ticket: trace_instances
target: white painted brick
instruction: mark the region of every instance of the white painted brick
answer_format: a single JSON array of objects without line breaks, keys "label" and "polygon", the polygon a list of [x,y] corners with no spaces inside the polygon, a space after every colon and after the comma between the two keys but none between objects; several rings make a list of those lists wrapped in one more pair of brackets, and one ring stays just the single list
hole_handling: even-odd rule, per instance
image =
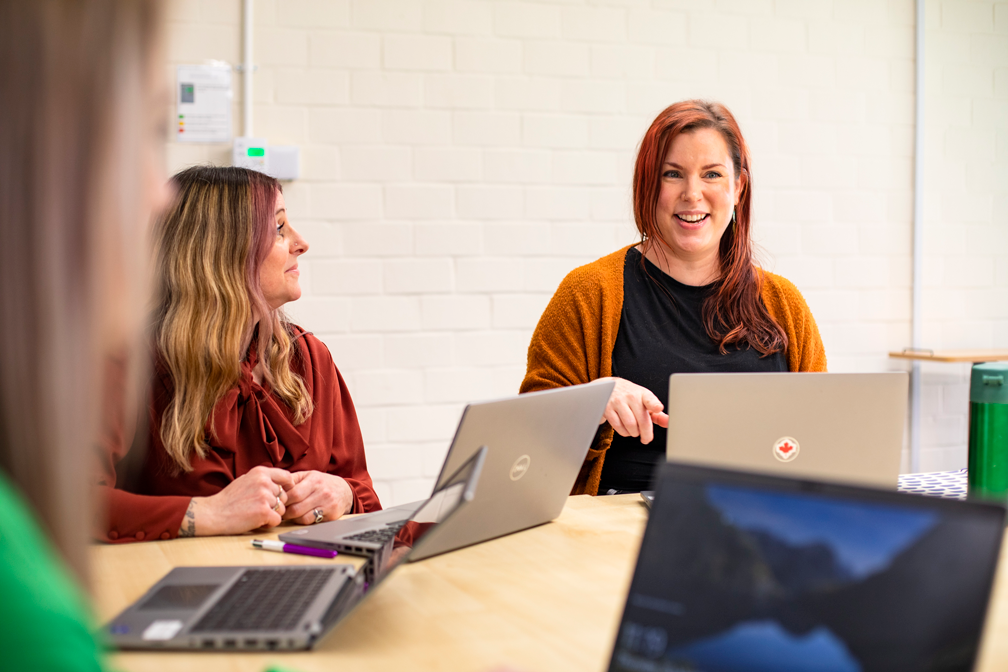
[{"label": "white painted brick", "polygon": [[459,333],[456,339],[456,358],[461,366],[483,366],[518,365],[525,362],[531,330],[497,330],[493,331],[480,331]]},{"label": "white painted brick", "polygon": [[621,8],[589,7],[563,7],[561,13],[562,36],[567,39],[597,41],[614,41],[623,42],[627,35],[627,12]]},{"label": "white painted brick", "polygon": [[527,41],[524,46],[524,71],[534,75],[575,76],[583,76],[590,73],[590,53],[587,46],[582,44],[558,41]]},{"label": "white painted brick", "polygon": [[321,295],[345,295],[378,294],[383,293],[382,270],[382,262],[378,260],[360,259],[339,259],[335,260],[316,260],[313,265],[313,293]]},{"label": "white painted brick", "polygon": [[482,109],[494,107],[495,93],[494,78],[487,76],[452,74],[431,74],[424,77],[424,102],[426,107],[460,109]]},{"label": "white painted brick", "polygon": [[401,35],[386,35],[383,39],[383,63],[386,68],[408,70],[437,71],[446,71],[452,69],[453,55],[452,38],[443,36]]},{"label": "white painted brick", "polygon": [[564,184],[597,185],[606,185],[618,182],[615,157],[612,153],[600,152],[566,151],[558,151],[553,154],[552,176],[555,183]]},{"label": "white painted brick", "polygon": [[375,143],[381,141],[381,129],[380,118],[374,110],[349,108],[316,108],[310,110],[308,116],[308,138],[311,142],[327,144],[334,143],[346,144],[363,143]]},{"label": "white painted brick", "polygon": [[420,107],[423,102],[423,88],[421,75],[408,73],[358,71],[351,74],[350,81],[351,99],[355,105],[364,106],[393,107]]},{"label": "white painted brick", "polygon": [[801,226],[801,252],[811,254],[821,254],[827,251],[837,254],[856,254],[858,250],[858,239],[857,230],[850,226],[844,225],[828,225],[815,224]]},{"label": "white painted brick", "polygon": [[991,257],[980,256],[974,253],[968,256],[946,256],[944,262],[944,286],[962,288],[969,287],[984,287],[994,285],[994,263]]},{"label": "white painted brick", "polygon": [[965,296],[965,313],[973,319],[987,320],[992,322],[1008,319],[1008,290],[1001,288],[985,289],[964,292]]},{"label": "white painted brick", "polygon": [[[387,412],[385,408],[355,408],[358,420],[364,441],[365,446],[384,441],[386,436]],[[351,390],[351,397],[354,392]]]},{"label": "white painted brick", "polygon": [[607,116],[603,117],[591,117],[589,124],[589,146],[593,148],[604,149],[631,150],[638,146],[649,126],[649,122],[641,119],[622,116]]},{"label": "white painted brick", "polygon": [[527,217],[535,219],[566,220],[587,220],[590,216],[591,191],[587,188],[579,187],[527,187],[525,191],[525,213]]},{"label": "white painted brick", "polygon": [[540,183],[547,182],[550,177],[551,166],[550,155],[546,151],[504,149],[506,150],[486,150],[483,155],[484,177],[489,183]]},{"label": "white painted brick", "polygon": [[613,45],[605,44],[601,45],[593,44],[590,49],[591,76],[595,77],[614,78],[648,79],[653,76],[655,67],[655,53],[654,48],[619,44]]},{"label": "white painted brick", "polygon": [[829,0],[775,0],[774,10],[777,15],[787,17],[824,19],[827,20],[833,18],[833,3]]},{"label": "white painted brick", "polygon": [[342,233],[345,253],[349,256],[377,256],[381,257],[398,256],[407,256],[412,253],[413,245],[412,225],[407,223],[393,223],[370,222],[343,224]]},{"label": "white painted brick", "polygon": [[420,181],[455,182],[470,182],[483,180],[483,154],[481,150],[472,148],[436,147],[417,147],[413,152],[413,176]]},{"label": "white painted brick", "polygon": [[942,2],[941,7],[941,16],[942,28],[953,32],[974,33],[986,33],[993,32],[994,26],[993,2]]},{"label": "white painted brick", "polygon": [[425,32],[434,33],[442,33],[458,35],[487,35],[493,32],[493,12],[492,5],[484,3],[478,3],[462,0],[437,0],[425,2],[424,7],[423,23]]},{"label": "white painted brick", "polygon": [[387,366],[395,368],[420,368],[448,366],[453,362],[453,339],[442,334],[424,334],[413,334],[390,335],[383,338],[384,354],[384,361]]},{"label": "white painted brick", "polygon": [[476,186],[460,185],[456,188],[456,212],[461,218],[476,220],[487,220],[516,219],[521,217],[524,212],[524,195],[522,187],[480,185]]},{"label": "white painted brick", "polygon": [[169,31],[166,37],[165,48],[167,59],[177,64],[199,62],[210,59],[234,62],[240,59],[240,44],[238,32],[233,27],[214,25],[209,26],[197,25],[184,25],[184,29]]},{"label": "white painted brick", "polygon": [[200,18],[200,4],[199,0],[174,0],[176,1],[164,4],[164,18],[167,23],[176,22],[197,22]]},{"label": "white painted brick", "polygon": [[777,259],[771,271],[787,278],[801,289],[807,288],[814,289],[832,289],[835,285],[835,278],[839,275],[834,272],[834,260],[828,257],[820,256],[794,256],[781,254]]},{"label": "white painted brick", "polygon": [[270,139],[274,145],[292,144],[299,145],[305,143],[308,138],[308,117],[305,109],[299,106],[255,105],[254,110],[256,132]]},{"label": "white painted brick", "polygon": [[349,0],[284,0],[282,10],[276,14],[279,25],[302,28],[340,28],[349,26]]},{"label": "white painted brick", "polygon": [[837,287],[878,288],[889,286],[891,263],[889,257],[872,257],[864,255],[844,257],[836,258],[834,262],[836,276],[835,281]]},{"label": "white painted brick", "polygon": [[494,73],[511,73],[520,72],[522,68],[522,46],[520,42],[515,40],[498,40],[463,38],[456,38],[454,43],[455,65],[456,69],[461,72]]},{"label": "white painted brick", "polygon": [[[337,368],[345,376],[349,376],[360,370],[366,370],[380,364],[381,350],[381,337],[373,335],[337,334],[318,333],[318,337],[324,342],[330,351]],[[350,389],[352,399],[355,394],[352,385]]]},{"label": "white painted brick", "polygon": [[865,121],[866,113],[866,97],[864,93],[855,93],[836,90],[829,91],[823,90],[812,91],[809,100],[810,118],[816,121],[830,121],[844,123],[859,123]]},{"label": "white painted brick", "polygon": [[853,157],[815,157],[807,156],[802,158],[802,186],[814,189],[832,188],[837,189],[854,189],[857,185],[857,159]]},{"label": "white painted brick", "polygon": [[391,369],[359,371],[353,374],[353,393],[355,404],[362,407],[382,406],[392,404],[402,404],[419,403],[423,401],[423,374],[419,371],[404,369],[392,370]]},{"label": "white painted brick", "polygon": [[586,118],[567,115],[548,115],[528,114],[523,117],[522,140],[525,146],[544,148],[582,148],[587,144],[588,132],[588,122]]},{"label": "white painted brick", "polygon": [[339,153],[336,146],[309,144],[301,148],[301,159],[302,179],[309,181],[335,180],[340,178],[340,165]]},{"label": "white painted brick", "polygon": [[420,300],[416,297],[390,296],[379,296],[351,299],[351,329],[360,332],[382,332],[415,331],[420,328]]},{"label": "white painted brick", "polygon": [[368,185],[348,185],[323,183],[311,185],[312,216],[342,220],[377,219],[381,214],[381,191],[379,187]]},{"label": "white painted brick", "polygon": [[482,227],[477,223],[453,222],[449,223],[417,223],[415,230],[415,254],[425,256],[442,255],[461,256],[478,255],[483,252],[483,242]]},{"label": "white painted brick", "polygon": [[[547,254],[550,248],[551,232],[549,224],[523,221],[519,223],[506,222],[486,224],[484,229],[485,243],[485,249],[488,254],[533,256]],[[1008,279],[1008,264],[1004,274]],[[549,291],[555,289],[554,285]]]},{"label": "white painted brick", "polygon": [[519,114],[513,112],[469,111],[457,111],[452,114],[452,124],[453,142],[458,145],[495,146],[519,145],[521,135],[521,118]]},{"label": "white painted brick", "polygon": [[798,191],[782,190],[775,193],[773,214],[768,215],[771,219],[782,222],[827,222],[832,220],[832,198],[829,192],[804,190]]},{"label": "white painted brick", "polygon": [[413,145],[430,145],[449,144],[451,136],[451,118],[448,112],[419,110],[384,110],[382,114],[382,123],[383,137],[386,142]]},{"label": "white painted brick", "polygon": [[349,303],[346,299],[320,296],[303,296],[298,300],[283,306],[293,322],[315,333],[335,333],[346,332],[349,327]]},{"label": "white painted brick", "polygon": [[492,300],[492,326],[496,329],[534,329],[538,322],[551,297],[549,294],[541,293],[537,294],[517,294],[495,295]]},{"label": "white painted brick", "polygon": [[494,5],[494,29],[496,34],[509,37],[536,37],[541,38],[558,37],[560,33],[560,12],[559,8],[526,2],[498,2]]},{"label": "white painted brick", "polygon": [[499,109],[527,111],[552,111],[559,110],[561,105],[561,95],[560,88],[554,79],[538,78],[524,78],[497,78],[495,86],[495,95],[496,105]]},{"label": "white painted brick", "polygon": [[629,43],[634,44],[653,44],[666,45],[681,44],[685,42],[687,35],[687,18],[684,13],[638,9],[631,9],[629,13],[628,26]]},{"label": "white painted brick", "polygon": [[718,14],[710,14],[694,13],[689,16],[688,22],[689,44],[706,50],[715,44],[730,45],[732,50],[745,50],[749,45],[750,18],[742,16],[730,16]]},{"label": "white painted brick", "polygon": [[515,291],[520,290],[523,284],[523,261],[519,258],[508,258],[481,257],[457,259],[456,264],[457,290],[461,292],[477,292],[481,293]]},{"label": "white painted brick", "polygon": [[593,188],[591,194],[591,218],[596,221],[622,222],[626,224],[625,233],[635,240],[638,234],[633,223],[632,204],[632,199],[629,186],[620,188]]},{"label": "white painted brick", "polygon": [[426,296],[422,297],[423,328],[427,330],[456,330],[487,329],[490,324],[490,302],[488,297],[471,295],[449,295],[447,296]]},{"label": "white painted brick", "polygon": [[630,239],[616,237],[617,228],[610,224],[606,223],[601,224],[577,222],[578,223],[555,223],[551,225],[552,231],[551,241],[553,253],[559,255],[573,255],[597,258],[609,253],[627,244],[638,240],[635,235]]},{"label": "white painted brick", "polygon": [[306,66],[308,62],[308,34],[305,30],[285,29],[268,29],[264,27],[260,27],[255,30],[254,38],[255,42],[255,61],[262,66]]},{"label": "white painted brick", "polygon": [[971,319],[959,321],[942,323],[941,328],[942,335],[941,340],[945,347],[960,348],[990,348],[994,346],[992,335],[994,326],[989,322]]},{"label": "white painted brick", "polygon": [[390,185],[385,187],[385,206],[384,210],[387,216],[392,218],[413,220],[422,219],[436,219],[451,218],[453,211],[454,194],[452,187],[441,185]]},{"label": "white painted brick", "polygon": [[865,53],[865,29],[864,25],[838,23],[834,21],[810,21],[807,26],[808,40],[808,50],[813,53],[820,54],[847,55],[860,55]]},{"label": "white painted brick", "polygon": [[413,0],[352,0],[351,11],[352,26],[359,28],[383,31],[418,31],[422,26],[422,4]]},{"label": "white painted brick", "polygon": [[285,68],[276,72],[275,96],[277,102],[284,104],[335,105],[347,104],[349,98],[348,92],[349,87],[347,74],[343,72],[330,70],[304,70]]},{"label": "white painted brick", "polygon": [[425,401],[432,403],[454,402],[467,403],[478,400],[491,398],[499,396],[494,380],[485,368],[429,369],[425,374]]},{"label": "white painted brick", "polygon": [[391,506],[408,503],[414,501],[421,500],[431,496],[435,482],[435,478],[416,478],[396,481],[392,485],[392,494],[389,499]]},{"label": "white painted brick", "polygon": [[379,35],[365,33],[314,31],[309,34],[309,62],[313,67],[334,68],[379,68],[381,61],[381,39]]},{"label": "white painted brick", "polygon": [[372,478],[393,479],[402,479],[416,476],[421,473],[423,468],[422,453],[415,445],[404,444],[400,445],[387,445],[368,447],[366,452],[367,456],[368,471]]},{"label": "white painted brick", "polygon": [[346,145],[340,151],[340,167],[342,176],[345,180],[367,182],[405,181],[411,177],[411,157],[409,148],[384,145]]},{"label": "white painted brick", "polygon": [[828,323],[845,322],[854,320],[858,318],[859,299],[861,293],[855,290],[814,290],[804,291],[803,295],[818,325],[822,325]]},{"label": "white painted brick", "polygon": [[[591,261],[592,257],[576,259],[551,257],[531,258],[525,260],[525,290],[529,292],[548,292],[552,295],[563,278],[576,267]],[[602,255],[595,255],[596,258]]]},{"label": "white painted brick", "polygon": [[768,255],[795,255],[800,253],[800,227],[794,224],[776,225],[758,221],[753,229],[753,240],[764,249]]},{"label": "white painted brick", "polygon": [[563,111],[574,112],[601,113],[620,113],[626,109],[626,91],[623,83],[586,80],[567,80],[562,83],[561,103]]},{"label": "white painted brick", "polygon": [[454,275],[451,260],[444,258],[434,258],[430,259],[421,258],[417,259],[393,259],[384,261],[384,284],[387,292],[399,294],[412,294],[442,292],[447,292],[452,290],[454,282]]}]

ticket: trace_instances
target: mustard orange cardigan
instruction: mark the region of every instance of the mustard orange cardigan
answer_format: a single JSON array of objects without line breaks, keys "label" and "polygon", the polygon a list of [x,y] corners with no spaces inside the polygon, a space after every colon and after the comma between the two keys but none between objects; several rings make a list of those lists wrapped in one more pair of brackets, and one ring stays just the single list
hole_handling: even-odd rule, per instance
[{"label": "mustard orange cardigan", "polygon": [[[611,375],[611,356],[619,328],[622,309],[624,260],[629,246],[614,253],[575,269],[564,278],[541,317],[531,339],[527,357],[527,372],[520,389],[521,393],[584,383]],[[793,284],[780,276],[760,270],[763,279],[762,298],[770,314],[784,330],[788,338],[787,357],[789,371],[826,371],[826,356],[815,321],[803,297]],[[605,454],[612,441],[613,430],[607,423],[588,454],[571,494],[595,494],[599,485]]]}]

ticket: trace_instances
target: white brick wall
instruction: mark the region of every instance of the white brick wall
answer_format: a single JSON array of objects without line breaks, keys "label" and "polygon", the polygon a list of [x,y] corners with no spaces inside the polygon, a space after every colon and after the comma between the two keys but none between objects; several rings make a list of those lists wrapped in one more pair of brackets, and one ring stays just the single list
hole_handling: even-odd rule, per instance
[{"label": "white brick wall", "polygon": [[[757,241],[765,266],[791,279],[802,289],[818,320],[833,371],[901,369],[885,352],[909,345],[914,83],[914,0],[647,0],[506,2],[493,0],[259,0],[255,6],[255,131],[274,142],[301,146],[303,179],[285,186],[290,214],[312,245],[302,263],[305,295],[289,312],[327,342],[355,397],[375,484],[384,503],[393,504],[427,495],[464,402],[516,392],[531,331],[560,279],[572,268],[634,240],[629,191],[634,151],[653,116],[670,102],[693,96],[722,100],[735,112],[753,149]],[[1008,346],[1008,11],[1008,3],[966,0],[927,0],[925,344],[934,347]],[[964,466],[968,366],[931,365],[924,367],[923,469]],[[177,0],[171,3],[168,54],[172,65],[214,58],[237,63],[241,55],[239,0]],[[229,163],[229,146],[168,144],[169,170],[204,161]],[[235,125],[240,132],[241,79],[236,76]]]}]

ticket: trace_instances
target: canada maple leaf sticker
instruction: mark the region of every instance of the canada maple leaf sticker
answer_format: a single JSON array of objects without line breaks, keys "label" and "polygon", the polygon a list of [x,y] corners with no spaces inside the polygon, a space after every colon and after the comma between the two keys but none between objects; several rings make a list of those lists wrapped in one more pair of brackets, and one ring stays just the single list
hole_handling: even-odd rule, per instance
[{"label": "canada maple leaf sticker", "polygon": [[773,445],[773,453],[775,458],[782,462],[788,462],[792,461],[798,456],[800,449],[798,442],[793,437],[782,437]]}]

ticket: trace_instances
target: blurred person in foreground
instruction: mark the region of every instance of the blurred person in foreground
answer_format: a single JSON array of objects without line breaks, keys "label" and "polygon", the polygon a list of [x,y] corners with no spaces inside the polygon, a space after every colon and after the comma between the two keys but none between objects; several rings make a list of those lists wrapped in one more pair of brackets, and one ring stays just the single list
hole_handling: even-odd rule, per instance
[{"label": "blurred person in foreground", "polygon": [[123,351],[135,338],[142,318],[146,274],[145,234],[151,211],[166,199],[159,152],[167,124],[162,115],[168,95],[163,88],[159,3],[145,0],[0,0],[0,232],[5,243],[0,249],[0,443],[0,657],[0,666],[14,670],[93,670],[103,666],[82,586],[87,583],[87,541],[92,537],[94,508],[87,476],[98,435],[104,360],[110,353]]},{"label": "blurred person in foreground", "polygon": [[362,436],[351,397],[328,349],[318,338],[288,320],[281,307],[301,297],[298,260],[310,247],[294,226],[278,181],[259,172],[237,167],[195,166],[172,177],[174,198],[155,224],[154,304],[150,337],[153,350],[153,377],[145,420],[147,450],[138,455],[125,444],[109,446],[102,481],[110,506],[104,540],[119,542],[244,533],[288,521],[311,524],[381,508],[367,470]]},{"label": "blurred person in foreground", "polygon": [[[633,212],[641,241],[575,270],[565,277],[542,315],[531,340],[522,392],[584,383],[600,378],[615,377],[616,385],[572,494],[617,494],[648,489],[657,462],[664,461],[668,415],[664,412],[670,374],[692,372],[826,371],[826,357],[814,318],[797,288],[788,280],[759,268],[753,261],[751,233],[753,180],[749,149],[730,110],[718,103],[690,99],[671,105],[656,117],[640,144],[633,177]],[[725,421],[730,421],[732,409],[725,409]]]}]

